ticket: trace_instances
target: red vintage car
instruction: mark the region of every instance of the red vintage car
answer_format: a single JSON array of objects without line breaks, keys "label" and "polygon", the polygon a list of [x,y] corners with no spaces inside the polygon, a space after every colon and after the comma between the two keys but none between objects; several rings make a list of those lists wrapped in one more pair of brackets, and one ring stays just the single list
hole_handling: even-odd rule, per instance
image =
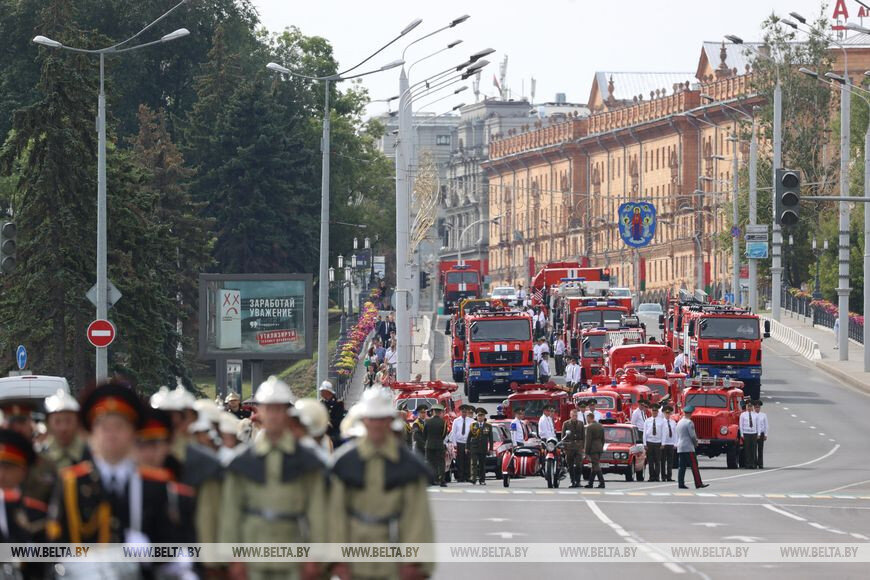
[{"label": "red vintage car", "polygon": [[556,409],[552,416],[557,434],[561,432],[561,424],[570,418],[570,410],[574,406],[566,387],[550,382],[546,384],[511,384],[511,388],[514,392],[507,398],[508,404],[504,410],[505,416],[511,419],[515,416],[514,411],[519,408],[525,409],[525,419],[536,424],[542,415],[544,406],[550,404]]},{"label": "red vintage car", "polygon": [[624,404],[623,397],[620,393],[609,389],[596,389],[574,393],[573,398],[575,405],[582,400],[588,401],[594,399],[596,403],[596,411],[598,411],[603,419],[609,418],[621,423],[627,422],[629,409],[628,405]]},{"label": "red vintage car", "polygon": [[[605,443],[600,462],[603,473],[618,473],[624,475],[626,481],[643,481],[647,459],[644,447],[642,443],[642,435],[633,425],[616,421],[612,419],[603,419],[601,422],[604,428]],[[591,463],[585,457],[583,466],[587,466]]]},{"label": "red vintage car", "polygon": [[445,410],[443,415],[447,423],[449,431],[454,419],[458,416],[461,400],[457,394],[458,386],[455,382],[431,381],[417,382],[409,381],[407,382],[394,382],[389,385],[396,395],[394,400],[397,410],[404,412],[406,420],[412,421],[414,413],[422,404],[430,408],[436,402],[444,406]]}]

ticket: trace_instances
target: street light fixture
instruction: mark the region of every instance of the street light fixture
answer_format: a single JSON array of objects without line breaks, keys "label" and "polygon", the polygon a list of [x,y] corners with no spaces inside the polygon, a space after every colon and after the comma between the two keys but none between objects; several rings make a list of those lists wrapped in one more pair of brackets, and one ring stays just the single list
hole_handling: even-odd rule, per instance
[{"label": "street light fixture", "polygon": [[[154,41],[132,46],[121,48],[135,39],[188,1],[182,0],[132,36],[121,42],[101,49],[85,49],[67,46],[43,35],[38,35],[33,38],[34,43],[47,48],[67,50],[73,52],[99,55],[99,81],[97,129],[98,133],[97,192],[97,213],[96,318],[102,320],[108,319],[107,230],[106,157],[106,121],[104,80],[105,56],[139,49],[158,44],[172,41],[189,35],[187,28],[180,28]],[[95,377],[98,384],[108,379],[108,349],[97,347],[95,359]]]}]

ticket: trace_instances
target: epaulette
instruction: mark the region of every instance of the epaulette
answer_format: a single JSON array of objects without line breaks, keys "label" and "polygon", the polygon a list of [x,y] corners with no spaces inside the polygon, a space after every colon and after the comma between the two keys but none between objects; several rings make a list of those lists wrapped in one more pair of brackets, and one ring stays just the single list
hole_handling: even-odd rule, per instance
[{"label": "epaulette", "polygon": [[24,496],[23,500],[23,504],[28,508],[36,510],[42,512],[47,512],[48,506],[46,503],[41,501],[34,498]]},{"label": "epaulette", "polygon": [[172,491],[178,495],[182,496],[191,497],[195,497],[196,491],[193,487],[180,483],[174,481],[170,481],[169,485]]},{"label": "epaulette", "polygon": [[91,473],[93,469],[93,464],[89,461],[83,461],[79,463],[61,469],[61,475],[66,474],[72,474],[75,478],[81,477],[87,475]]},{"label": "epaulette", "polygon": [[139,466],[139,473],[142,478],[146,480],[165,482],[171,481],[172,477],[172,474],[170,470],[164,468],[160,468],[144,466]]},{"label": "epaulette", "polygon": [[18,502],[21,498],[21,492],[17,489],[2,489],[4,502]]}]

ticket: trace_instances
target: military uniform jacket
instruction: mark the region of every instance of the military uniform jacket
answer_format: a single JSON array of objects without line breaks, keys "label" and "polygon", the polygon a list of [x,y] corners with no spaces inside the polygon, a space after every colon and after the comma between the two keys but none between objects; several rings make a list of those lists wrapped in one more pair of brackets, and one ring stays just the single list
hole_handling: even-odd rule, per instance
[{"label": "military uniform jacket", "polygon": [[47,505],[39,500],[23,496],[19,489],[7,489],[2,491],[2,513],[0,513],[0,543],[39,543],[45,540]]},{"label": "military uniform jacket", "polygon": [[[125,541],[125,530],[131,528],[143,533],[154,543],[173,541],[172,532],[167,525],[169,506],[168,484],[171,478],[168,470],[141,468],[128,481],[123,494],[112,496],[103,486],[99,471],[90,461],[86,461],[61,470],[58,483],[48,512],[47,536],[49,541],[72,543],[121,543]],[[141,483],[141,496],[137,506],[130,495],[139,495],[131,489]]]},{"label": "military uniform jacket", "polygon": [[57,479],[58,468],[53,461],[44,455],[38,455],[35,463],[29,468],[26,479],[22,486],[28,496],[45,503],[50,501]]},{"label": "military uniform jacket", "polygon": [[442,417],[430,417],[425,423],[423,430],[423,436],[425,443],[425,449],[430,450],[446,450],[444,439],[448,434],[447,423]]},{"label": "military uniform jacket", "polygon": [[175,474],[174,479],[195,491],[194,523],[197,540],[202,543],[216,543],[219,526],[223,466],[215,453],[211,450],[191,442],[185,437],[177,437],[173,442],[173,460],[168,466]]},{"label": "military uniform jacket", "polygon": [[587,424],[585,434],[585,453],[602,453],[603,451],[605,441],[604,438],[604,428],[599,422]]},{"label": "military uniform jacket", "polygon": [[481,425],[476,421],[471,424],[467,442],[468,450],[472,453],[485,453],[492,449],[493,445],[493,428],[491,424],[485,422]]},{"label": "military uniform jacket", "polygon": [[563,423],[561,428],[564,435],[565,445],[567,449],[583,451],[585,447],[585,426],[583,422],[578,419],[573,420],[569,420]]},{"label": "military uniform jacket", "polygon": [[[434,531],[426,488],[431,481],[431,471],[417,455],[409,451],[394,438],[389,438],[384,446],[377,448],[365,437],[339,448],[330,473],[329,510],[329,542],[354,543],[376,542],[423,543],[434,543]],[[398,563],[386,562],[351,562],[352,577],[387,578],[398,577]],[[431,571],[431,564],[423,564],[424,569]]]},{"label": "military uniform jacket", "polygon": [[[325,467],[314,451],[298,443],[288,431],[275,442],[271,442],[264,433],[247,449],[230,463],[225,474],[221,506],[219,542],[236,544],[246,542],[283,543],[324,542],[326,537],[326,478]],[[268,562],[248,563],[249,567],[262,570],[293,570],[286,562]]]},{"label": "military uniform jacket", "polygon": [[87,446],[83,438],[76,436],[70,445],[66,447],[62,447],[56,440],[50,439],[42,451],[41,454],[51,461],[58,470],[62,469],[81,462],[89,458]]}]

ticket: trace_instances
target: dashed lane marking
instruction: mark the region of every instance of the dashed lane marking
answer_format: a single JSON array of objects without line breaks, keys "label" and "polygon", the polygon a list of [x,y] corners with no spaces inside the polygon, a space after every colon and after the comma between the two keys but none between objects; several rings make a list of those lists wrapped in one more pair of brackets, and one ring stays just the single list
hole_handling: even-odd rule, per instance
[{"label": "dashed lane marking", "polygon": [[805,522],[808,520],[800,516],[791,513],[776,507],[770,504],[763,504],[763,507],[769,510],[789,518],[796,521]]},{"label": "dashed lane marking", "polygon": [[[428,488],[428,493],[467,494],[481,495],[486,494],[505,495],[509,494],[520,495],[555,495],[576,496],[581,495],[606,496],[655,497],[687,497],[710,498],[785,499],[858,500],[870,500],[870,496],[863,496],[843,494],[830,495],[825,492],[817,494],[785,493],[764,493],[706,492],[693,491],[679,492],[614,491],[559,490],[539,489],[511,489],[513,490],[471,488],[467,489],[459,488],[450,489],[438,488]],[[864,481],[827,491],[835,491],[868,482]]]}]

